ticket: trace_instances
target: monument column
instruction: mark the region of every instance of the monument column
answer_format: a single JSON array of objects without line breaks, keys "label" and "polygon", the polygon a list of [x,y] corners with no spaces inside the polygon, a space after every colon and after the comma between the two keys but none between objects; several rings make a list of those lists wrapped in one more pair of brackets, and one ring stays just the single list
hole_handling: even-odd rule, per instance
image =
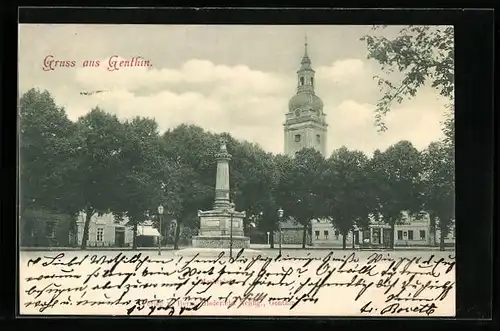
[{"label": "monument column", "polygon": [[[228,152],[226,144],[227,140],[221,138],[219,151],[215,155],[217,163],[214,206],[213,209],[204,211],[199,210],[198,215],[200,222],[200,229],[198,235],[192,237],[193,254],[203,252],[204,249],[211,249],[215,248],[220,249],[242,249],[240,248],[248,249],[250,245],[250,238],[244,235],[243,221],[246,216],[245,211],[237,211],[234,205],[230,200],[230,182],[229,163],[231,156]],[[203,253],[212,254],[210,250]]]},{"label": "monument column", "polygon": [[214,209],[216,210],[230,208],[230,190],[229,167],[229,162],[231,158],[231,154],[227,153],[227,141],[222,137],[220,141],[221,144],[219,153],[216,154],[217,166],[216,178],[215,191],[215,196]]}]

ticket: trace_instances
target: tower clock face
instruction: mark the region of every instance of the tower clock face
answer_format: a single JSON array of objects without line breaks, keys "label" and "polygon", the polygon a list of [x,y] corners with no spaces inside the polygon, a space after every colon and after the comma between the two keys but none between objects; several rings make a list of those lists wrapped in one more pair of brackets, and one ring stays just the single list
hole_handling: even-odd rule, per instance
[{"label": "tower clock face", "polygon": [[295,111],[295,116],[299,117],[300,115],[300,111],[301,110],[297,109]]}]

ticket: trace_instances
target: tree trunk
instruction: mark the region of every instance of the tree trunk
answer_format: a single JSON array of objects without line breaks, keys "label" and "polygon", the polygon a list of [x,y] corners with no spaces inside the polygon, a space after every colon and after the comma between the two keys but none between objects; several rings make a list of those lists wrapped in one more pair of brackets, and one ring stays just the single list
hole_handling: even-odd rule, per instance
[{"label": "tree trunk", "polygon": [[342,245],[344,251],[346,248],[346,244],[347,234],[345,231],[342,235]]},{"label": "tree trunk", "polygon": [[[164,234],[164,243],[163,243],[166,247],[168,244],[168,239],[170,232],[171,220],[167,219],[166,222],[165,226],[165,230],[163,230]],[[162,225],[163,226],[165,222],[163,222]]]},{"label": "tree trunk", "polygon": [[269,240],[270,248],[273,249],[274,249],[274,230],[271,230],[269,236]]},{"label": "tree trunk", "polygon": [[178,222],[175,228],[174,246],[174,250],[178,250],[179,248],[178,246],[180,234],[180,225]]},{"label": "tree trunk", "polygon": [[[445,249],[445,243],[444,241],[447,234],[445,231],[445,227],[441,226],[440,227],[440,241],[439,248],[440,246],[440,251],[444,251]],[[444,222],[440,222],[441,225]]]},{"label": "tree trunk", "polygon": [[391,228],[390,245],[390,249],[394,249],[394,244],[395,228],[395,221],[392,221],[391,219]]},{"label": "tree trunk", "polygon": [[432,246],[436,246],[436,218],[431,212],[429,215],[429,220],[430,222],[429,227],[430,225],[429,234],[429,245]]},{"label": "tree trunk", "polygon": [[303,234],[302,243],[302,247],[304,250],[306,246],[307,232],[307,225],[304,225],[303,228]]},{"label": "tree trunk", "polygon": [[94,213],[94,212],[91,208],[87,207],[85,213],[86,211],[86,215],[83,233],[82,240],[80,248],[81,250],[85,250],[87,246],[87,242],[89,233],[89,228],[91,219]]},{"label": "tree trunk", "polygon": [[133,241],[132,250],[137,250],[137,230],[138,226],[137,221],[134,221],[133,228]]},{"label": "tree trunk", "polygon": [[77,229],[77,225],[76,220],[77,222],[77,216],[75,215],[71,215],[71,218],[69,228],[69,235],[70,239],[69,244],[71,247],[76,247],[78,246]]}]

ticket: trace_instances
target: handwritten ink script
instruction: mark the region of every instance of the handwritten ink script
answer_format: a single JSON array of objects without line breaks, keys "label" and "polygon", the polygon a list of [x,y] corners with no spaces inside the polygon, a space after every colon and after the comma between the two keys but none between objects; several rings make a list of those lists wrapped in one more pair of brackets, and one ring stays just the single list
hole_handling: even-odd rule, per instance
[{"label": "handwritten ink script", "polygon": [[455,316],[455,257],[448,252],[420,253],[398,257],[398,253],[361,252],[357,253],[328,252],[319,257],[263,256],[246,257],[243,250],[230,259],[222,251],[217,257],[211,258],[173,256],[156,256],[138,252],[125,252],[103,255],[90,252],[21,252],[20,285],[20,308],[22,314],[191,315],[318,315],[341,316]]}]

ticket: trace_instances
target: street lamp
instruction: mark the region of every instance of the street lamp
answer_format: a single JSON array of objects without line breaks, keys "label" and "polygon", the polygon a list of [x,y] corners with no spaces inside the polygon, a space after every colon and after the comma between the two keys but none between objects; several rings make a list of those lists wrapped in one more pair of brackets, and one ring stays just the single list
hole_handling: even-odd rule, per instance
[{"label": "street lamp", "polygon": [[162,225],[162,221],[164,209],[165,208],[161,205],[158,206],[159,222],[159,233],[160,235],[158,239],[158,255],[161,255],[161,244],[162,234],[161,236],[162,230],[161,231]]},{"label": "street lamp", "polygon": [[278,211],[278,219],[279,233],[280,237],[279,246],[279,255],[281,255],[282,251],[282,234],[281,223],[283,215],[283,213],[284,213],[282,208],[281,207]]},{"label": "street lamp", "polygon": [[230,258],[232,258],[233,240],[233,216],[235,205],[236,204],[232,203],[230,205],[230,216],[231,214],[230,223]]}]

